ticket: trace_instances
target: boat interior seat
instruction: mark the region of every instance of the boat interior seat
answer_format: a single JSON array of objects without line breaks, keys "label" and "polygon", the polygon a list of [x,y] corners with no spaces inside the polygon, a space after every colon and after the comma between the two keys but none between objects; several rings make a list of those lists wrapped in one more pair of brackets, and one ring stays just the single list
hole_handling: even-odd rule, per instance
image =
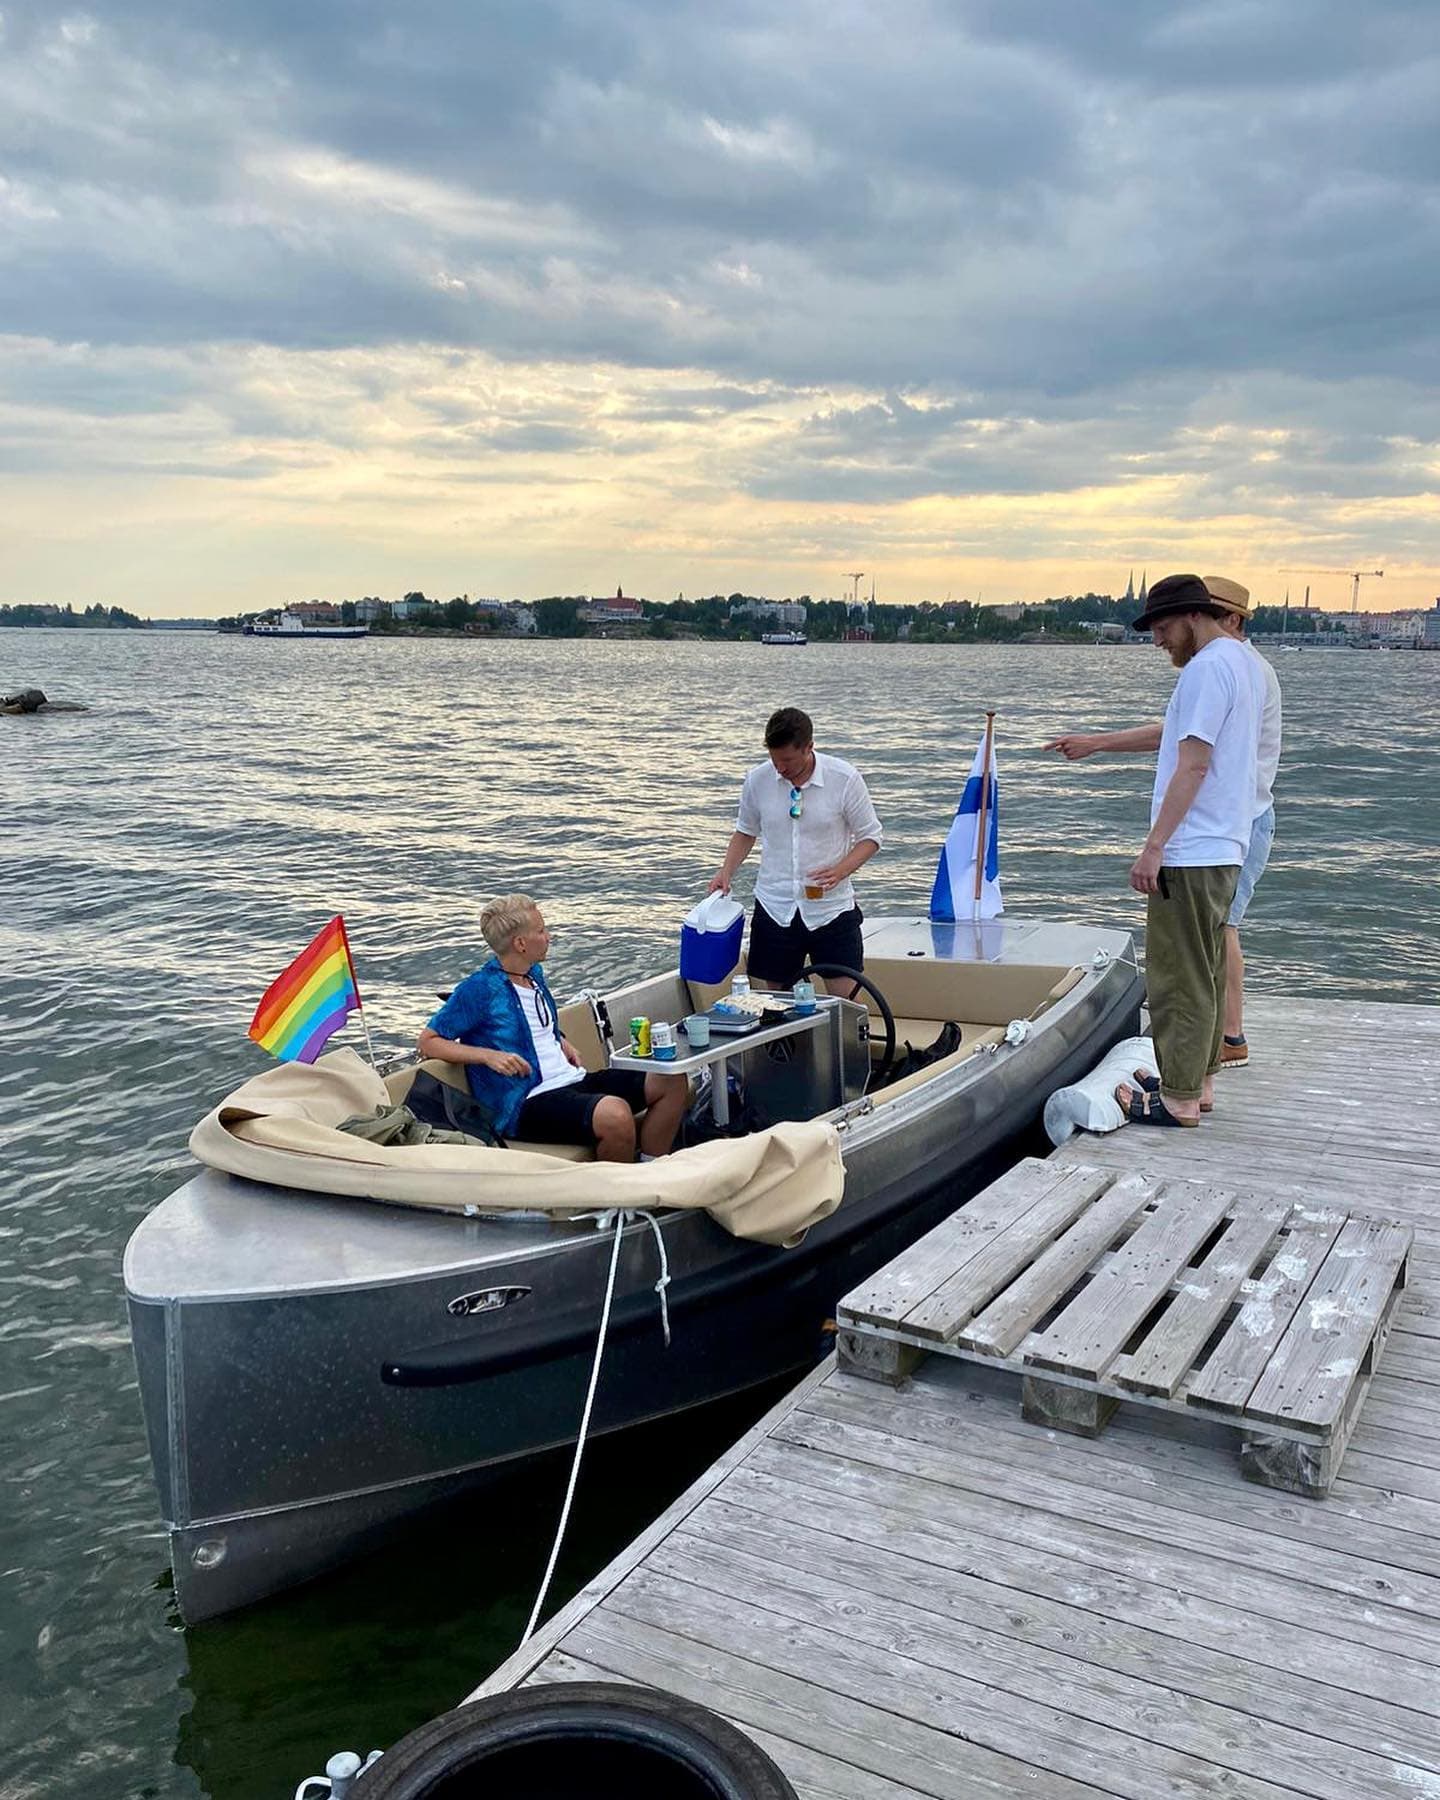
[{"label": "boat interior seat", "polygon": [[[938,1040],[947,1021],[897,1015],[895,1019],[897,1054],[903,1056],[906,1043],[916,1050],[928,1049]],[[983,1022],[953,1021],[961,1027],[961,1048],[969,1048],[999,1029]],[[872,1060],[883,1054],[884,1042],[883,1033],[876,1027],[871,1038]]]},{"label": "boat interior seat", "polygon": [[[1055,965],[957,963],[923,957],[900,959],[867,959],[866,974],[885,997],[894,1012],[897,1050],[908,1043],[916,1050],[928,1049],[939,1037],[947,1021],[961,1026],[961,1054],[970,1054],[980,1043],[992,1041],[1012,1019],[1036,1016],[1079,981],[1082,970]],[[871,1057],[877,1059],[883,1054],[884,1038],[878,1019],[872,1019]]]},{"label": "boat interior seat", "polygon": [[[985,1045],[998,1045],[1004,1041],[1004,1028],[1000,1026],[965,1027],[961,1047],[951,1054],[871,1094],[872,1103],[877,1107],[888,1104],[933,1080],[969,1058]],[[977,1035],[969,1035],[972,1028]]]},{"label": "boat interior seat", "polygon": [[[573,1162],[586,1162],[595,1160],[594,1147],[526,1141],[512,1138],[506,1140],[506,1146],[513,1149],[542,1154]],[[435,1059],[426,1059],[417,1066],[463,1092],[468,1090],[463,1071],[458,1065]],[[585,1011],[588,1018],[588,1006]]]}]

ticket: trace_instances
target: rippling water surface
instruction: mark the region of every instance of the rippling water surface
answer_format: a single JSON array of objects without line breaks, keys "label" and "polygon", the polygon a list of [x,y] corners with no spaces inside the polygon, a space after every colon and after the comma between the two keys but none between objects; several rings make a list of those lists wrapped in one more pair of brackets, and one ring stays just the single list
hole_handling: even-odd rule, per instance
[{"label": "rippling water surface", "polygon": [[[202,635],[8,631],[0,635],[0,692],[31,684],[91,704],[90,713],[0,720],[0,804],[6,847],[0,966],[6,1053],[0,1066],[0,1444],[0,1796],[212,1795],[231,1800],[285,1796],[335,1748],[382,1745],[455,1701],[514,1645],[542,1567],[564,1474],[550,1467],[405,1539],[387,1554],[237,1618],[182,1633],[173,1614],[126,1333],[120,1255],[136,1220],[187,1175],[186,1135],[200,1111],[264,1061],[244,1032],[261,990],[333,912],[344,911],[377,1050],[408,1046],[444,983],[479,961],[478,905],[494,893],[524,888],[542,898],[557,935],[550,972],[562,992],[673,963],[678,922],[717,866],[765,715],[786,702],[813,712],[820,744],[863,768],[889,835],[860,882],[867,911],[923,910],[939,845],[988,705],[999,708],[1003,872],[1008,909],[1139,924],[1124,876],[1145,829],[1150,774],[1141,757],[1066,764],[1039,747],[1061,728],[1111,728],[1157,715],[1173,674],[1151,649],[890,647],[442,641],[281,644]],[[1392,1001],[1440,1000],[1440,940],[1432,897],[1440,865],[1440,656],[1309,652],[1278,654],[1287,720],[1276,849],[1246,936],[1255,988]],[[620,1546],[744,1425],[748,1406],[655,1430],[647,1451],[594,1449],[562,1577],[573,1587]]]}]

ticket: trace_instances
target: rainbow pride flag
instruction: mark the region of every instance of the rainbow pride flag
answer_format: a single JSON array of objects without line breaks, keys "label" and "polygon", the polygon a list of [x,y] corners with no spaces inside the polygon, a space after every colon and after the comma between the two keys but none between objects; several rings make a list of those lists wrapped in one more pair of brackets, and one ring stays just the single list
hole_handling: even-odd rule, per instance
[{"label": "rainbow pride flag", "polygon": [[362,1007],[342,915],[335,916],[266,991],[250,1024],[248,1036],[277,1059],[313,1063],[330,1036],[343,1025],[350,1010]]}]

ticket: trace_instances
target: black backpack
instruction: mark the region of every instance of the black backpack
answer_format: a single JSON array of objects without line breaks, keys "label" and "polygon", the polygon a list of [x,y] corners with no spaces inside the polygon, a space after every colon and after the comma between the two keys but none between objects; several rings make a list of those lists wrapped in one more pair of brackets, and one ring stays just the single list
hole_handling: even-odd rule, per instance
[{"label": "black backpack", "polygon": [[945,1021],[939,1034],[930,1046],[917,1049],[907,1039],[904,1044],[904,1055],[898,1055],[886,1082],[886,1086],[935,1063],[952,1054],[962,1046],[963,1034],[961,1026],[953,1021]]},{"label": "black backpack", "polygon": [[418,1120],[437,1128],[458,1131],[491,1147],[505,1148],[505,1140],[496,1129],[491,1113],[469,1093],[460,1090],[423,1069],[416,1072],[404,1103]]}]

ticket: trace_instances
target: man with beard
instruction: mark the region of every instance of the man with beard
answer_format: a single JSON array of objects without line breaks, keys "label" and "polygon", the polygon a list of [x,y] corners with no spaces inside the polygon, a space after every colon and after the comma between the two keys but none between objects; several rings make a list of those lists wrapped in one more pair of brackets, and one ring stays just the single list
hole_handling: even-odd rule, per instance
[{"label": "man with beard", "polygon": [[[1249,1048],[1244,1025],[1244,961],[1239,932],[1256,886],[1267,865],[1275,831],[1274,788],[1282,745],[1282,699],[1278,679],[1272,666],[1245,636],[1251,610],[1249,590],[1228,578],[1209,576],[1202,578],[1212,601],[1224,609],[1221,622],[1229,635],[1244,644],[1263,685],[1256,793],[1251,833],[1225,932],[1227,969],[1222,1069],[1243,1068],[1249,1063]],[[1156,752],[1160,746],[1164,729],[1158,720],[1151,725],[1100,733],[1069,733],[1045,745],[1073,762],[1103,752]]]},{"label": "man with beard", "polygon": [[[1120,1085],[1115,1096],[1132,1122],[1193,1128],[1213,1106],[1213,1075],[1222,1062],[1226,973],[1225,927],[1251,835],[1263,690],[1250,652],[1223,627],[1224,610],[1198,576],[1180,573],[1155,584],[1135,629],[1148,629],[1180,671],[1161,727],[1149,833],[1130,871],[1130,886],[1147,897],[1146,967],[1147,995],[1159,1069],[1158,1092],[1140,1082]],[[1139,748],[1152,727],[1115,735],[1110,748]],[[1063,738],[1052,746],[1070,754]]]}]

